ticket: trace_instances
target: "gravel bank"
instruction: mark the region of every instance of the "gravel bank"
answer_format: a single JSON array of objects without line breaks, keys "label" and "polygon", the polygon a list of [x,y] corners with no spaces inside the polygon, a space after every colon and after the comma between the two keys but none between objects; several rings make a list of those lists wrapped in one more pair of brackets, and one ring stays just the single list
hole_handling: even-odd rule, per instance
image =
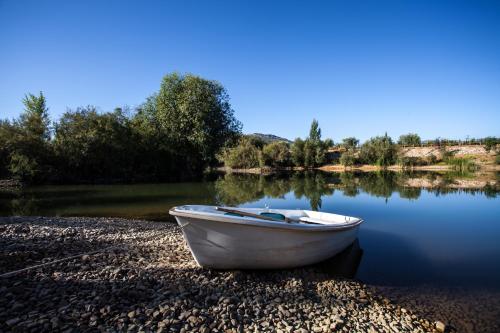
[{"label": "gravel bank", "polygon": [[483,289],[479,286],[475,289],[459,287],[443,287],[439,288],[434,286],[420,286],[418,287],[376,287],[372,290],[378,294],[381,294],[399,304],[405,304],[405,306],[412,309],[417,316],[443,321],[458,332],[471,333],[479,332],[486,333],[496,333],[500,332],[500,292]]},{"label": "gravel bank", "polygon": [[354,281],[328,276],[316,267],[282,271],[214,271],[197,268],[184,242],[179,228],[173,224],[103,218],[20,218],[0,218],[0,274],[38,264],[97,250],[102,250],[95,254],[85,255],[6,278],[0,278],[0,331],[62,331],[66,332],[87,331],[244,332],[427,332],[435,330],[435,324],[370,291],[365,285]]}]

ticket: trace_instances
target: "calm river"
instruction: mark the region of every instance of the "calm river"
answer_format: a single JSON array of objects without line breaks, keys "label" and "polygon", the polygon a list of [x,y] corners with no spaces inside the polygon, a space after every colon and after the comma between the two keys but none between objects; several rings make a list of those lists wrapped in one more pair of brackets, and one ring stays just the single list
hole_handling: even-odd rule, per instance
[{"label": "calm river", "polygon": [[114,216],[169,221],[168,211],[171,206],[186,204],[218,204],[256,207],[314,209],[364,218],[365,222],[360,229],[359,244],[363,252],[354,277],[370,284],[392,286],[407,286],[426,285],[475,287],[500,289],[500,174],[493,174],[476,176],[430,173],[407,174],[399,173],[348,173],[342,174],[299,173],[276,176],[242,175],[231,174],[210,176],[204,182],[159,184],[54,186],[32,187],[19,192],[0,192],[0,215],[87,216]]}]

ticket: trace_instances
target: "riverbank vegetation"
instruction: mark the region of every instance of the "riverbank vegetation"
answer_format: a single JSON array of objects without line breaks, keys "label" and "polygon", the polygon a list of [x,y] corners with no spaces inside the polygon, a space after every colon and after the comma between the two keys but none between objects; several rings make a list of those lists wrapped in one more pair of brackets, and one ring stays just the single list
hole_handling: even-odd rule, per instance
[{"label": "riverbank vegetation", "polygon": [[311,125],[309,136],[304,140],[298,137],[291,145],[283,141],[277,141],[266,143],[251,135],[242,137],[236,146],[230,147],[226,147],[219,156],[219,161],[227,167],[235,169],[246,169],[262,167],[268,167],[280,169],[299,167],[308,169],[320,166],[327,162],[327,150],[333,146],[333,142],[331,139],[321,140],[321,130],[317,121],[314,119]]},{"label": "riverbank vegetation", "polygon": [[336,191],[340,191],[346,196],[354,197],[364,192],[377,197],[388,199],[396,193],[401,198],[412,200],[418,199],[424,189],[437,195],[443,195],[460,191],[470,193],[481,193],[490,198],[495,198],[500,193],[497,176],[473,177],[469,179],[466,173],[452,172],[441,173],[423,172],[396,172],[386,171],[367,173],[348,172],[344,173],[327,173],[311,171],[270,175],[242,174],[229,173],[218,179],[215,184],[217,203],[228,205],[237,205],[252,201],[256,201],[266,197],[271,198],[282,198],[288,193],[293,192],[295,198],[306,198],[312,208],[316,210],[321,208],[323,196],[330,196]]},{"label": "riverbank vegetation", "polygon": [[38,95],[28,94],[23,100],[25,109],[19,118],[11,121],[3,120],[0,124],[0,178],[14,178],[27,182],[71,182],[156,181],[189,179],[201,175],[205,169],[216,164],[215,154],[224,146],[231,145],[241,134],[241,123],[235,119],[226,90],[221,84],[192,75],[181,75],[174,73],[165,76],[158,92],[148,97],[144,103],[133,111],[128,108],[118,108],[110,112],[100,112],[95,106],[86,106],[66,111],[58,121],[50,123],[47,102],[42,92]]},{"label": "riverbank vegetation", "polygon": [[482,160],[476,161],[477,154],[471,153],[464,154],[459,147],[475,147],[470,145],[456,146],[449,146],[441,142],[439,146],[426,146],[417,133],[412,133],[401,135],[397,143],[387,134],[373,137],[361,144],[357,138],[351,137],[343,139],[341,143],[335,144],[329,139],[321,140],[321,130],[318,123],[314,119],[309,135],[306,139],[297,138],[291,144],[283,141],[276,141],[269,143],[264,142],[253,136],[244,136],[234,147],[227,147],[219,156],[219,161],[228,169],[252,169],[261,168],[261,170],[309,169],[320,168],[328,170],[332,169],[336,170],[340,167],[347,169],[365,169],[369,170],[390,168],[408,170],[424,167],[455,170],[462,172],[479,170],[481,164],[489,164],[494,166],[496,152],[500,139],[489,137],[483,141],[489,140],[491,146],[488,150],[485,145],[476,147],[483,150]]},{"label": "riverbank vegetation", "polygon": [[[119,107],[109,112],[101,112],[97,107],[89,105],[67,110],[58,120],[51,122],[46,98],[41,91],[38,95],[27,94],[23,100],[24,110],[17,120],[0,120],[0,178],[11,178],[28,183],[96,183],[185,180],[200,177],[207,169],[223,166],[230,169],[312,169],[327,166],[350,168],[368,165],[383,169],[397,165],[402,169],[438,165],[461,171],[473,171],[479,166],[473,155],[455,155],[455,151],[449,149],[450,145],[469,144],[482,144],[486,153],[492,156],[488,161],[491,165],[499,164],[499,159],[494,157],[500,143],[500,138],[490,137],[460,141],[439,138],[425,141],[416,133],[402,134],[396,142],[387,134],[373,137],[361,144],[356,137],[349,137],[336,144],[330,139],[323,139],[318,121],[313,120],[307,138],[297,138],[293,141],[277,141],[275,136],[267,135],[265,140],[255,135],[241,135],[242,124],[236,119],[226,90],[220,83],[189,74],[183,75],[174,73],[164,76],[158,91],[150,95],[138,108]],[[410,154],[410,149],[431,148],[426,154]]]}]

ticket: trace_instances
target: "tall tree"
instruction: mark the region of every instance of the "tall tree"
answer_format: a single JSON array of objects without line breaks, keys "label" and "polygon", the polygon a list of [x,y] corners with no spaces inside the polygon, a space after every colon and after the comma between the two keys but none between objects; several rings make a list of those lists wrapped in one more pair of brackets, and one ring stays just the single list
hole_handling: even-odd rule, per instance
[{"label": "tall tree", "polygon": [[175,73],[164,76],[157,98],[157,116],[161,127],[182,156],[186,157],[186,164],[199,170],[216,162],[215,156],[226,143],[240,134],[241,130],[241,124],[234,116],[234,112],[229,102],[229,97],[226,90],[220,83],[192,75],[181,75]]},{"label": "tall tree", "polygon": [[319,124],[317,120],[315,119],[313,119],[310,129],[309,136],[308,138],[311,142],[316,143],[320,142],[321,138],[321,129],[319,128]]},{"label": "tall tree", "polygon": [[300,138],[296,138],[293,143],[291,147],[291,157],[292,161],[295,166],[304,166],[304,151],[305,141]]},{"label": "tall tree", "polygon": [[27,94],[23,100],[25,108],[19,119],[13,123],[13,137],[10,138],[11,144],[11,149],[9,159],[9,169],[12,176],[27,182],[38,181],[45,177],[49,173],[51,159],[49,142],[50,138],[50,121],[45,97],[41,91],[38,96],[31,94]]},{"label": "tall tree", "polygon": [[34,140],[41,141],[48,141],[50,138],[50,123],[48,111],[48,107],[46,105],[46,98],[41,91],[38,96],[30,93],[26,95],[22,101],[25,107],[24,112],[21,114],[19,122],[25,134]]}]

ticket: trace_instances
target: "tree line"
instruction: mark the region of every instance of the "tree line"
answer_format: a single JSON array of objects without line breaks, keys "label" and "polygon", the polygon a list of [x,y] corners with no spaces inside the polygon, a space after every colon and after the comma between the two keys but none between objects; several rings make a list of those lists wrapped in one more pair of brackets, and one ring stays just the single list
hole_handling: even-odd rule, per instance
[{"label": "tree line", "polygon": [[181,75],[174,73],[164,76],[159,91],[147,98],[143,104],[134,110],[127,108],[117,108],[111,112],[99,112],[95,106],[85,106],[67,110],[58,121],[51,123],[46,99],[43,94],[27,94],[23,100],[24,110],[18,119],[0,121],[0,178],[13,177],[25,182],[98,182],[167,181],[188,179],[200,176],[206,168],[217,164],[216,154],[223,146],[230,145],[241,135],[241,124],[234,116],[227,92],[220,83],[192,75]]},{"label": "tree line", "polygon": [[[437,157],[420,158],[408,157],[401,153],[401,147],[426,145],[419,135],[412,133],[401,136],[397,142],[387,135],[372,137],[361,145],[357,138],[349,137],[336,144],[330,139],[323,139],[319,123],[313,119],[308,137],[295,139],[292,143],[277,141],[267,143],[257,137],[241,135],[242,124],[236,119],[226,90],[220,83],[189,74],[183,75],[172,73],[163,77],[159,90],[151,95],[137,108],[117,108],[109,112],[101,112],[93,105],[68,109],[56,122],[51,122],[46,99],[43,93],[26,95],[23,100],[24,110],[18,118],[13,120],[0,120],[0,178],[13,178],[32,183],[50,183],[169,181],[192,179],[200,176],[209,168],[222,165],[227,167],[244,169],[261,167],[282,168],[299,167],[309,169],[332,163],[339,163],[345,166],[360,164],[372,164],[385,167],[390,165],[399,164],[405,167],[437,163]],[[474,166],[472,161],[450,155],[444,146],[460,142],[438,138],[433,143],[442,148],[442,160],[461,169],[469,169]],[[500,142],[500,138],[488,137],[483,139],[469,139],[467,143],[482,142],[488,151],[495,150]]]},{"label": "tree line", "polygon": [[[471,158],[465,157],[455,157],[453,151],[447,150],[444,144],[438,145],[439,154],[422,157],[416,157],[406,156],[403,147],[414,146],[421,146],[423,142],[418,134],[412,133],[401,135],[396,143],[388,134],[373,137],[361,144],[357,138],[353,137],[344,138],[341,143],[334,144],[332,139],[321,140],[321,130],[317,121],[313,120],[309,135],[306,139],[296,138],[292,144],[282,141],[267,143],[252,136],[242,136],[237,145],[232,147],[226,147],[219,156],[219,160],[227,167],[235,169],[245,169],[263,167],[286,169],[297,167],[309,169],[328,164],[340,164],[346,167],[351,167],[357,165],[374,165],[382,167],[387,167],[393,165],[399,165],[405,168],[424,165],[431,165],[440,162],[447,164],[460,171],[471,171],[477,167]],[[486,151],[496,150],[497,145],[500,144],[500,138],[492,137],[482,138]],[[496,163],[500,163],[498,157]]]},{"label": "tree line", "polygon": [[291,145],[283,141],[275,141],[266,144],[263,140],[253,136],[242,136],[237,144],[232,147],[226,147],[218,156],[219,160],[226,166],[235,169],[245,169],[263,167],[286,168],[294,166],[313,168],[327,163],[327,150],[333,146],[333,142],[331,139],[321,140],[321,130],[317,121],[313,120],[310,130],[309,135],[305,140],[298,138]]}]

